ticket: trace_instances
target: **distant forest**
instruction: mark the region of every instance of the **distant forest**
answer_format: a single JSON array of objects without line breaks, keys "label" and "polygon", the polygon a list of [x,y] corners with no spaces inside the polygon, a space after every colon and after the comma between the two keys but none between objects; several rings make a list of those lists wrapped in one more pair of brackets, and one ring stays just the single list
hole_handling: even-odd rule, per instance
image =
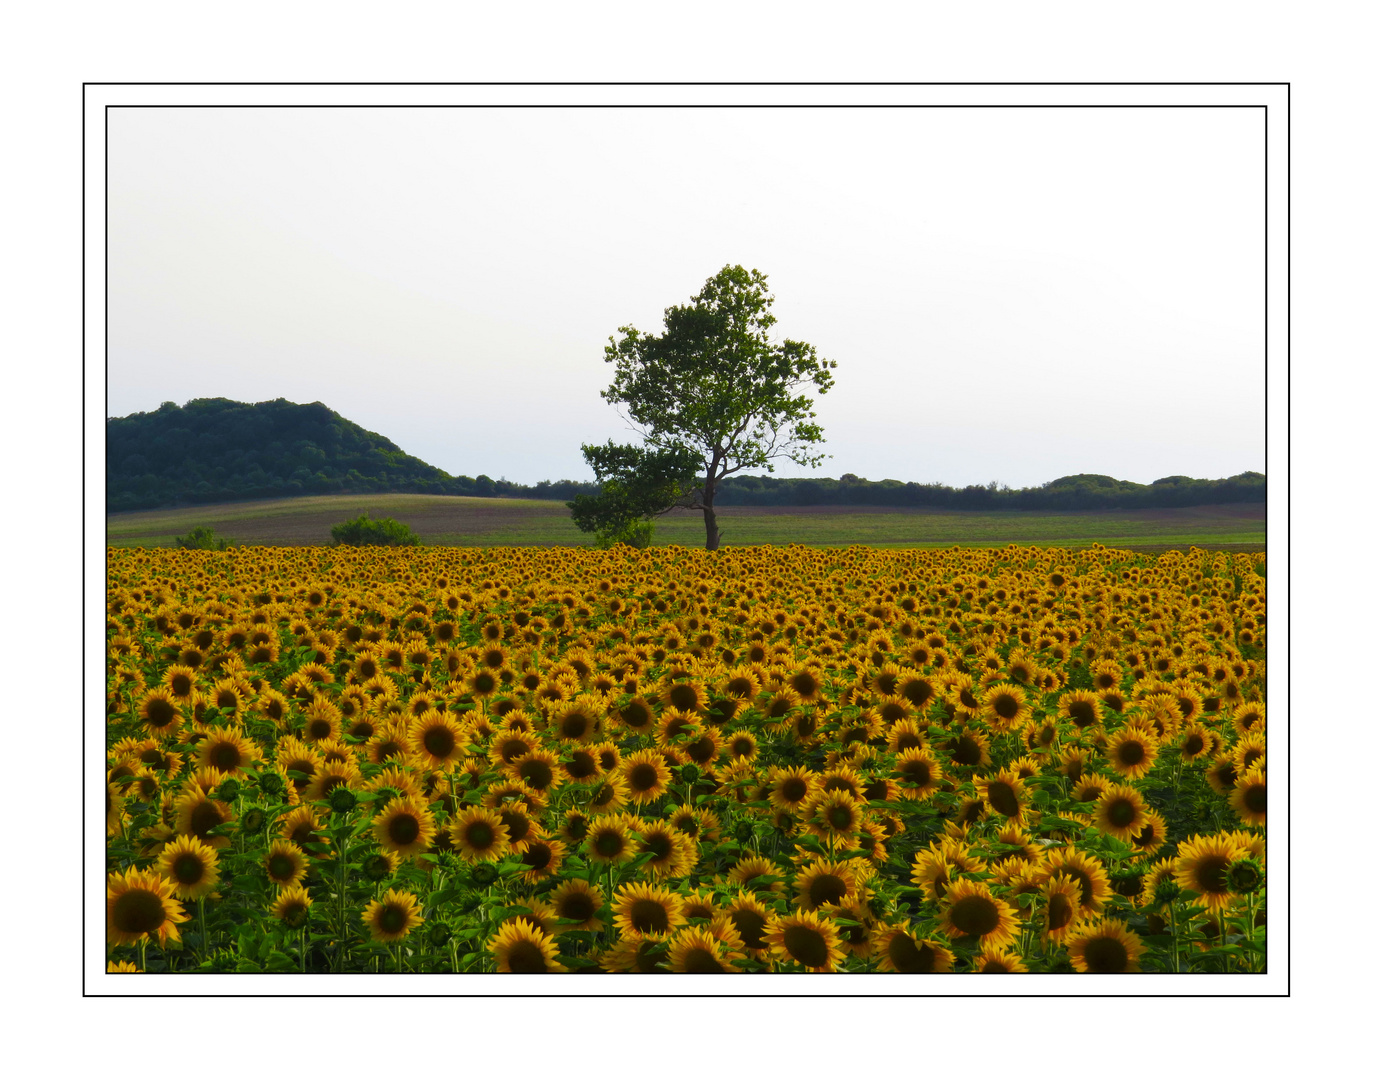
[{"label": "distant forest", "polygon": [[[526,485],[487,476],[451,475],[403,452],[386,437],[365,430],[321,403],[297,404],[282,399],[254,404],[213,398],[192,400],[182,407],[168,401],[155,411],[107,419],[107,510],[112,512],[190,503],[208,503],[314,494],[393,492],[565,500],[599,490],[594,483],[563,480]],[[1082,510],[1178,507],[1266,500],[1266,477],[1259,472],[1247,472],[1219,481],[1170,476],[1145,485],[1090,473],[1064,477],[1039,487],[1014,489],[991,484],[960,487],[889,480],[869,481],[847,473],[839,479],[732,476],[721,482],[716,501],[719,506],[854,505],[967,509]]]}]

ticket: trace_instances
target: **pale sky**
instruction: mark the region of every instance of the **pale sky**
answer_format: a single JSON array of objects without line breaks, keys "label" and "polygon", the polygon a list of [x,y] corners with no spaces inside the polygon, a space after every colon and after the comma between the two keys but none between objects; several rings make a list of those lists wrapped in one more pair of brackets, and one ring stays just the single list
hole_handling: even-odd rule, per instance
[{"label": "pale sky", "polygon": [[1176,473],[1211,479],[1264,468],[1263,123],[1261,109],[755,109],[139,109],[109,111],[109,416],[197,398],[317,400],[446,472],[520,480],[590,478],[579,444],[630,437],[625,422],[598,395],[612,377],[602,349],[622,324],[658,332],[664,307],[684,302],[724,265],[738,262],[769,275],[776,336],[805,340],[838,364],[834,389],[816,402],[831,459],[812,471],[781,462],[777,474],[1028,486],[1082,471],[1146,483]]}]

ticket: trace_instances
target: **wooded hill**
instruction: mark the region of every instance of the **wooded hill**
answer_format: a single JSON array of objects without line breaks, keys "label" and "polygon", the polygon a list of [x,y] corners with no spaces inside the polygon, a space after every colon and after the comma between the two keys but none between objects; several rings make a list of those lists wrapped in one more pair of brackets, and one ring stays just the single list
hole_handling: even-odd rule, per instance
[{"label": "wooded hill", "polygon": [[[406,453],[382,435],[367,431],[320,403],[296,404],[282,399],[254,404],[210,398],[192,400],[182,407],[167,401],[157,410],[106,420],[107,510],[111,512],[186,503],[207,503],[313,494],[396,492],[474,496],[511,496],[564,500],[598,491],[594,483],[564,480],[525,485],[486,476],[453,476]],[[1266,500],[1266,477],[1259,472],[1246,472],[1220,481],[1171,476],[1145,485],[1094,474],[1063,477],[1036,488],[1010,489],[993,484],[962,487],[891,480],[869,481],[847,473],[839,479],[732,476],[721,482],[715,502],[720,506],[858,505],[963,509],[1085,510],[1178,507]]]}]

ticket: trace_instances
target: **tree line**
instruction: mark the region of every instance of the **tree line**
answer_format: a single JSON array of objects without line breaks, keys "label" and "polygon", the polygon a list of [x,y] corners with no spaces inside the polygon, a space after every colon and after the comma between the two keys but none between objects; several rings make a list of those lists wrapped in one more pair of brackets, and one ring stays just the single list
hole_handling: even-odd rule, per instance
[{"label": "tree line", "polygon": [[[447,495],[532,498],[565,501],[602,495],[601,484],[563,479],[527,485],[487,476],[454,476],[409,455],[385,437],[361,428],[320,403],[296,404],[281,399],[254,405],[219,398],[194,400],[181,407],[168,401],[155,411],[107,420],[107,506],[110,511],[142,509],[181,503],[207,503],[313,494],[406,492]],[[1262,473],[1248,472],[1218,481],[1169,476],[1147,485],[1091,474],[1064,477],[1041,486],[1017,489],[991,484],[961,487],[891,480],[871,481],[846,473],[838,479],[735,475],[718,479],[713,502],[719,506],[792,506],[839,505],[965,509],[1069,510],[1136,509],[1266,501],[1266,479]]]}]

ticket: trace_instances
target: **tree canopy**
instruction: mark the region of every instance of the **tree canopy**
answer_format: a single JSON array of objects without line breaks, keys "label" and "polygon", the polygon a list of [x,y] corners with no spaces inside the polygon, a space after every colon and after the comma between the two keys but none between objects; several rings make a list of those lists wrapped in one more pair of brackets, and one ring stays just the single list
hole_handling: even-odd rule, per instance
[{"label": "tree canopy", "polygon": [[[611,336],[604,358],[615,367],[612,384],[601,396],[620,407],[644,439],[646,462],[655,465],[694,463],[695,482],[659,511],[647,500],[644,514],[659,513],[673,505],[703,510],[707,549],[717,549],[721,540],[713,505],[721,479],[745,469],[774,470],[773,461],[784,458],[803,465],[816,466],[825,456],[815,448],[824,440],[807,390],[823,395],[832,387],[835,362],[820,358],[814,345],[789,339],[774,343],[768,333],[776,321],[765,274],[731,264],[709,279],[690,303],[665,309],[663,334],[642,333],[631,325],[619,328],[620,339]],[[604,448],[583,447],[589,461],[609,444]]]}]

